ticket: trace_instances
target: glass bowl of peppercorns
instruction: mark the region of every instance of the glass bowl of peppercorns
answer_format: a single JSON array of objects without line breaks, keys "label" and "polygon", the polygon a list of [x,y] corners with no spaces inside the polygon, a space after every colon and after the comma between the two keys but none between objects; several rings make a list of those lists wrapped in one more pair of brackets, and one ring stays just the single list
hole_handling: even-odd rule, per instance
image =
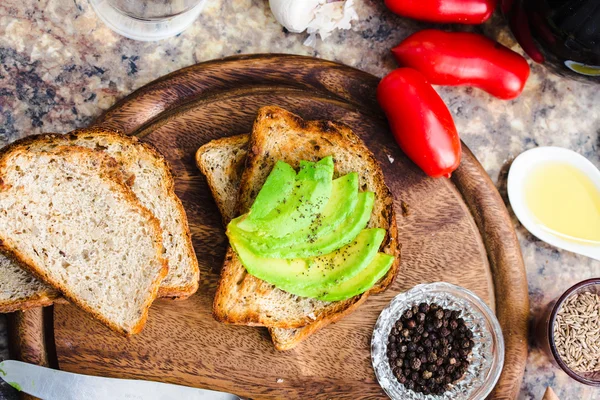
[{"label": "glass bowl of peppercorns", "polygon": [[406,292],[397,295],[381,313],[374,328],[371,351],[375,374],[381,386],[390,398],[403,400],[446,399],[450,400],[483,399],[492,391],[501,373],[504,360],[504,342],[500,326],[493,312],[482,300],[469,290],[447,283],[440,282],[418,285]]}]

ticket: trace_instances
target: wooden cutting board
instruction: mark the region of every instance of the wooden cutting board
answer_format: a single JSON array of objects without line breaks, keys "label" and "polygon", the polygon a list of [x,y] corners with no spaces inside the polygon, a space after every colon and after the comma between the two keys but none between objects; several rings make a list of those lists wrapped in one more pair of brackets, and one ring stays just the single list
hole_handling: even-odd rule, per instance
[{"label": "wooden cutting board", "polygon": [[[152,305],[147,325],[141,334],[126,339],[117,335],[69,304],[11,315],[11,344],[16,356],[29,361],[55,366],[67,371],[104,376],[155,380],[231,392],[248,398],[285,399],[317,398],[330,399],[385,398],[370,364],[370,342],[372,330],[379,313],[396,294],[422,282],[447,281],[471,289],[495,309],[503,329],[506,345],[505,368],[492,398],[513,399],[519,391],[527,354],[528,296],[526,278],[519,246],[507,211],[493,183],[465,145],[462,163],[451,179],[429,179],[398,150],[374,96],[379,78],[342,65],[313,58],[283,55],[256,55],[217,60],[182,69],[151,83],[122,100],[97,121],[96,125],[116,129],[154,144],[171,163],[176,180],[176,190],[185,205],[201,270],[200,290],[187,301],[158,300]],[[363,139],[380,162],[387,182],[394,194],[402,253],[400,275],[386,293],[371,297],[357,312],[317,333],[290,352],[276,352],[265,328],[223,325],[211,317],[212,302],[227,242],[220,216],[204,178],[193,163],[196,149],[214,138],[249,132],[259,106],[279,105],[307,119],[326,119],[345,122]]]}]

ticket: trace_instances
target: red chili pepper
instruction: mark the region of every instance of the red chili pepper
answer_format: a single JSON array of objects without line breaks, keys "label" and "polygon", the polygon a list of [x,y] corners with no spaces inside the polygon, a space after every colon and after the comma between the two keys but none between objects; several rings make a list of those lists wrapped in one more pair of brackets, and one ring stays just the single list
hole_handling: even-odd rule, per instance
[{"label": "red chili pepper", "polygon": [[393,12],[402,16],[414,19],[438,23],[481,24],[490,18],[496,7],[497,0],[385,0],[386,6]]},{"label": "red chili pepper", "polygon": [[512,9],[510,16],[510,25],[512,32],[520,46],[531,59],[537,63],[544,63],[545,58],[533,40],[528,19],[522,4],[519,1]]},{"label": "red chili pepper", "polygon": [[396,141],[405,154],[427,174],[432,177],[449,176],[460,164],[461,148],[461,143],[452,117],[447,107],[441,98],[420,72],[410,68],[401,68],[393,71],[382,79],[377,89],[377,99],[387,118]]},{"label": "red chili pepper", "polygon": [[522,91],[530,72],[528,63],[521,55],[482,35],[473,33],[457,32],[450,33],[432,29],[420,31],[410,36],[399,45],[391,50],[400,65],[419,70],[431,84],[452,86],[463,85],[478,87],[495,96],[502,99],[512,99],[518,96]]}]

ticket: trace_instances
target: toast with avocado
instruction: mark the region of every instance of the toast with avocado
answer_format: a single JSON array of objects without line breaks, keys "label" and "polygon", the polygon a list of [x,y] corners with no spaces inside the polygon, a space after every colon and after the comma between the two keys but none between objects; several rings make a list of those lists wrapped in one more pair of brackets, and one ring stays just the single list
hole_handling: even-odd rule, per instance
[{"label": "toast with avocado", "polygon": [[[250,137],[248,133],[214,140],[201,147],[196,154],[196,163],[206,177],[209,187],[222,216],[225,226],[236,216],[235,211],[240,180],[244,170],[247,153],[247,145]],[[281,328],[268,328],[275,348],[281,351],[292,349],[312,334],[352,312],[367,299],[364,295],[362,299],[353,304],[344,311],[328,318],[307,325],[300,328],[287,329]],[[372,294],[384,291],[389,281],[381,280],[371,289]]]},{"label": "toast with avocado", "polygon": [[[393,279],[398,269],[398,245],[396,237],[396,228],[391,195],[384,183],[382,174],[377,163],[361,141],[346,126],[322,121],[306,122],[294,115],[276,107],[261,108],[248,146],[244,135],[214,141],[202,147],[197,154],[197,164],[205,175],[225,221],[238,214],[251,208],[257,195],[277,161],[285,161],[296,168],[300,166],[302,160],[318,160],[332,155],[335,160],[334,182],[339,181],[338,187],[347,189],[349,181],[354,185],[351,173],[362,172],[355,177],[360,188],[365,192],[370,191],[375,194],[370,218],[367,224],[369,228],[379,228],[385,232],[380,248],[383,252],[396,257],[386,275],[371,288],[360,295],[341,301],[326,301],[295,295],[277,288],[249,274],[231,249],[228,252],[214,306],[214,313],[217,318],[226,322],[269,326],[276,347],[281,350],[291,348],[312,333],[352,311],[371,294],[385,289]],[[235,198],[221,195],[236,185],[235,179],[239,174],[225,172],[240,171],[244,163],[245,146],[248,152],[239,195],[238,213],[234,213]],[[340,180],[345,176],[349,176],[345,183]],[[215,180],[215,170],[220,178]],[[282,255],[280,246],[277,254]]]},{"label": "toast with avocado", "polygon": [[[29,136],[6,147],[0,153],[5,153],[16,146],[20,146],[31,152],[47,150],[60,145],[79,146],[99,150],[115,159],[132,190],[140,201],[160,220],[166,257],[169,261],[169,272],[159,288],[159,296],[180,299],[187,298],[197,290],[199,274],[198,263],[193,249],[185,212],[180,201],[174,193],[173,180],[168,164],[158,152],[148,145],[140,142],[134,137],[130,137],[96,128],[77,131],[65,135],[51,134]],[[59,295],[55,290],[46,285],[42,284],[7,258],[0,258],[0,287],[0,312],[7,312],[51,304]]]}]

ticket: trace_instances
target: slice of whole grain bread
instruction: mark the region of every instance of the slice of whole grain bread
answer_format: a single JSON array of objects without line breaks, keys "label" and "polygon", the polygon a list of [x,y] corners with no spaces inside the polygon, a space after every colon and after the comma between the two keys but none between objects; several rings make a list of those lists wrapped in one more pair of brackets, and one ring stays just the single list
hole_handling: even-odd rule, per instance
[{"label": "slice of whole grain bread", "polygon": [[[170,169],[165,159],[150,145],[140,142],[134,137],[126,136],[110,131],[95,128],[81,130],[63,135],[55,134],[33,135],[16,142],[2,150],[3,152],[14,146],[22,146],[30,151],[42,151],[61,145],[75,145],[100,150],[108,154],[116,160],[136,196],[160,221],[163,232],[163,244],[165,248],[165,256],[169,262],[169,272],[161,284],[158,296],[180,299],[186,299],[198,289],[199,273],[198,262],[193,248],[185,211],[180,201],[174,192],[174,184]],[[0,311],[20,309],[49,305],[48,298],[57,298],[56,293],[33,279],[19,279],[22,275],[16,264],[6,268],[0,265],[4,272],[0,277],[0,283],[21,281],[23,286],[7,286],[6,292],[0,292],[0,304],[5,301],[5,307],[0,306]],[[21,289],[31,293],[30,298],[19,300]]]},{"label": "slice of whole grain bread", "polygon": [[4,255],[0,254],[0,313],[6,313],[21,310],[50,305],[60,296],[60,292],[48,285],[35,278],[32,274],[26,271],[13,260]]},{"label": "slice of whole grain bread", "polygon": [[114,330],[124,334],[138,333],[144,326],[149,308],[167,271],[167,263],[163,257],[162,234],[159,223],[149,210],[142,206],[136,196],[124,182],[122,173],[114,159],[101,152],[77,146],[58,146],[47,151],[31,152],[23,146],[13,146],[3,152],[0,161],[0,248],[38,278],[62,292],[68,299]]},{"label": "slice of whole grain bread", "polygon": [[[269,158],[275,150],[275,156],[270,159],[271,167],[278,158],[296,165],[300,159],[317,159],[333,153],[335,159],[346,160],[346,165],[336,165],[336,174],[340,175],[352,171],[354,166],[357,171],[367,171],[361,178],[362,190],[374,190],[379,196],[370,225],[388,228],[389,235],[382,247],[384,251],[397,256],[394,264],[387,275],[367,293],[341,302],[328,303],[289,295],[284,292],[282,297],[285,301],[317,303],[316,312],[323,314],[320,319],[309,306],[307,312],[309,323],[305,326],[291,329],[270,327],[271,335],[277,349],[284,350],[292,348],[311,334],[351,312],[366,299],[369,293],[375,293],[385,290],[395,277],[399,263],[399,248],[396,237],[397,233],[391,195],[383,181],[383,177],[377,163],[361,141],[345,126],[324,122],[305,122],[298,117],[279,108],[272,107],[261,109],[254,131],[266,129],[268,134],[259,134],[259,140],[251,140],[256,160],[268,152]],[[243,160],[248,151],[245,135],[220,139],[211,142],[200,148],[196,155],[196,161],[202,172],[206,175],[211,190],[226,223],[236,215],[234,204],[236,200],[230,195],[232,187],[238,186],[235,181],[239,175],[226,172],[242,170],[245,162],[250,164],[253,159]],[[242,274],[240,285],[248,287],[246,280],[260,281],[246,274]],[[225,266],[231,266],[235,254],[229,250]],[[268,285],[266,291],[281,295],[281,291]],[[267,167],[268,171],[261,176],[263,183],[271,168]],[[278,136],[272,138],[269,146],[269,134]],[[215,171],[222,178],[214,179]],[[349,147],[351,151],[342,151],[343,147]],[[280,142],[287,143],[282,150]],[[297,157],[294,151],[302,152]],[[250,285],[261,285],[252,281]],[[251,322],[254,326],[262,323]],[[292,150],[287,155],[282,153]],[[222,274],[230,279],[230,275]]]}]

